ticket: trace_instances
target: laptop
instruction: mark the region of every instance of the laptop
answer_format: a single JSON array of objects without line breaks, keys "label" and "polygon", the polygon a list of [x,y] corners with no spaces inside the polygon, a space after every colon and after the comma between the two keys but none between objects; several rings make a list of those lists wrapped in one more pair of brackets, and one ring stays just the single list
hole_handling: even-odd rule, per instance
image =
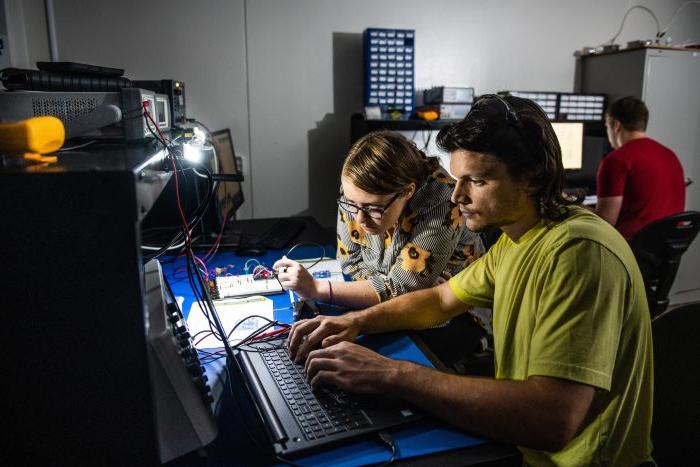
[{"label": "laptop", "polygon": [[284,338],[252,345],[251,351],[238,350],[236,354],[237,362],[246,386],[264,426],[276,456],[293,457],[323,449],[350,439],[365,436],[419,420],[423,416],[406,403],[375,395],[368,397],[348,393],[337,388],[323,388],[313,392],[303,375],[303,365],[294,363],[289,356]]}]

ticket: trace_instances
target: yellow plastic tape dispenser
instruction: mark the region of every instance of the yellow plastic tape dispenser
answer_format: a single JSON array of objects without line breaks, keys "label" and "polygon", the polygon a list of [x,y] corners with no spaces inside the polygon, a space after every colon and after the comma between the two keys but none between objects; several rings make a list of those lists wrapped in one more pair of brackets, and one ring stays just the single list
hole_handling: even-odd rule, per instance
[{"label": "yellow plastic tape dispenser", "polygon": [[57,161],[57,156],[44,156],[56,151],[62,147],[65,137],[65,130],[62,122],[57,117],[43,116],[28,119],[13,123],[6,123],[0,124],[0,154],[21,157],[28,161],[44,163],[52,163]]}]

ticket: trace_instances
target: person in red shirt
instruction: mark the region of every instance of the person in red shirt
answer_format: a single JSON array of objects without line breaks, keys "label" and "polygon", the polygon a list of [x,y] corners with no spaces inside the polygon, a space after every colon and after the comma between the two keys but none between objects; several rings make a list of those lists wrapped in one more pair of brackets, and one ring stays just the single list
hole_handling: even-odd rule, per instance
[{"label": "person in red shirt", "polygon": [[601,161],[597,173],[597,202],[596,213],[618,229],[623,236],[629,240],[646,225],[661,218],[684,211],[685,201],[685,186],[683,169],[677,157],[673,151],[647,136],[646,131],[649,113],[643,101],[635,97],[627,96],[612,102],[606,111],[605,122],[609,141],[614,150]]}]

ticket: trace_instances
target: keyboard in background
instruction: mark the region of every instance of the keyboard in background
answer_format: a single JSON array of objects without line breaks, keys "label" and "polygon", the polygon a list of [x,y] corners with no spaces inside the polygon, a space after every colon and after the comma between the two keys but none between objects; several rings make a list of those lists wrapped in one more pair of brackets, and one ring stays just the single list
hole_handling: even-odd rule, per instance
[{"label": "keyboard in background", "polygon": [[306,223],[302,220],[290,218],[284,218],[277,221],[264,232],[260,236],[256,244],[271,249],[281,249],[289,246],[294,239],[305,229]]},{"label": "keyboard in background", "polygon": [[[223,235],[219,241],[219,247],[226,248],[235,248],[240,246],[242,241],[242,233],[239,231],[230,231]],[[197,238],[193,246],[199,249],[205,249],[212,248],[216,243],[218,235],[216,234],[210,234],[210,235]]]}]

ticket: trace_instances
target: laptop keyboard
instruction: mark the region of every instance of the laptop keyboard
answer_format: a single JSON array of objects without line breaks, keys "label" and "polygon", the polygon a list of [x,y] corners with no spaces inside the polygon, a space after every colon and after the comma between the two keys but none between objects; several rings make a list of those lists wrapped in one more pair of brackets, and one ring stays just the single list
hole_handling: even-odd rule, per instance
[{"label": "laptop keyboard", "polygon": [[296,364],[290,358],[286,348],[276,348],[262,352],[263,359],[283,395],[290,409],[294,415],[307,440],[319,439],[331,435],[369,426],[370,422],[365,415],[356,405],[345,391],[335,389],[331,390],[326,389],[313,393],[303,374],[303,365]]}]

